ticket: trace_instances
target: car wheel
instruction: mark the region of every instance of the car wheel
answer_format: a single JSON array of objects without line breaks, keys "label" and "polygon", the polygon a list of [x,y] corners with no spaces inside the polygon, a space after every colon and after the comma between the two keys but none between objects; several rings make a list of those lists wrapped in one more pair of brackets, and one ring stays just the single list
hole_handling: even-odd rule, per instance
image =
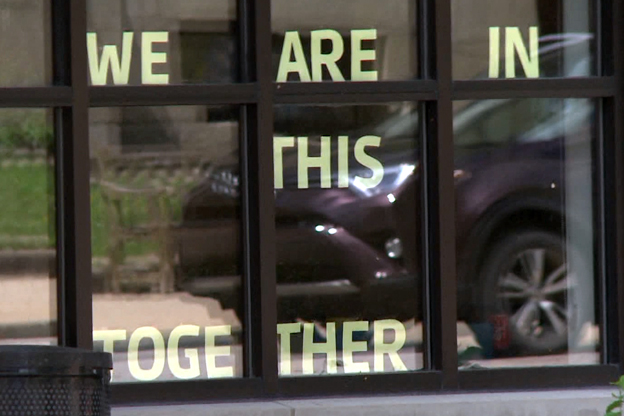
[{"label": "car wheel", "polygon": [[570,331],[577,326],[572,301],[574,282],[573,273],[569,272],[566,260],[565,241],[561,236],[550,232],[534,230],[527,230],[508,235],[493,245],[483,264],[482,272],[480,277],[483,306],[487,322],[494,326],[493,335],[493,344],[496,351],[508,349],[517,354],[547,354],[566,349]]}]

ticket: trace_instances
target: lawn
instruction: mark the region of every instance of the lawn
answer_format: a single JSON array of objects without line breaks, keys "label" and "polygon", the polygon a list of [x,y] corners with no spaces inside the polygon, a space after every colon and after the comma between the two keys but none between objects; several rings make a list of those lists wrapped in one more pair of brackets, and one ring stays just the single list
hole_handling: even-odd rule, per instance
[{"label": "lawn", "polygon": [[[22,165],[13,163],[7,166],[0,166],[0,249],[31,249],[50,248],[54,246],[54,210],[53,169],[42,163],[26,163]],[[106,208],[100,186],[94,183],[91,188],[92,253],[94,257],[106,256],[109,225],[107,221]],[[127,255],[139,255],[155,251],[157,244],[152,241],[139,241],[128,242],[125,251]],[[145,201],[135,198],[124,201],[124,205],[138,222],[147,218]],[[172,217],[179,217],[180,201],[179,197],[170,197],[169,202],[173,209]]]},{"label": "lawn", "polygon": [[[108,235],[110,228],[108,221],[107,210],[101,187],[97,184],[91,185],[91,215],[92,245],[92,253],[94,257],[107,256]],[[147,210],[145,201],[140,198],[125,197],[122,202],[125,218],[132,224],[140,224],[147,222]],[[144,239],[129,241],[125,246],[124,253],[127,255],[140,255],[155,252],[158,248],[157,242]]]},{"label": "lawn", "polygon": [[[20,241],[20,237],[39,237],[45,241],[47,236],[51,235],[50,221],[54,200],[53,195],[52,172],[51,168],[42,163],[20,165],[16,163],[10,166],[0,166],[0,237],[0,248],[18,248],[25,241],[34,241],[38,240],[25,238]],[[13,244],[18,247],[9,247]],[[15,242],[10,241],[14,238]]]}]

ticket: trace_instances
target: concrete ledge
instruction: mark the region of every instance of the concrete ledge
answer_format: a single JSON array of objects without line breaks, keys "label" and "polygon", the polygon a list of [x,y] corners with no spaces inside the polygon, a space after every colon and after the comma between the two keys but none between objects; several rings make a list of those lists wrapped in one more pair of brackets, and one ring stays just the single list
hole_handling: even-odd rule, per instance
[{"label": "concrete ledge", "polygon": [[236,416],[240,415],[251,416],[292,416],[291,409],[278,403],[270,402],[215,404],[205,405],[200,405],[196,404],[190,405],[152,406],[139,407],[117,408],[113,409],[112,416],[214,416]]},{"label": "concrete ledge", "polygon": [[4,275],[17,275],[22,274],[26,275],[33,274],[49,274],[55,272],[56,266],[55,250],[37,249],[39,250],[0,250],[0,279]]},{"label": "concrete ledge", "polygon": [[500,393],[469,393],[455,394],[365,397],[288,400],[269,402],[258,402],[156,406],[113,408],[112,416],[228,416],[239,415],[262,416],[372,416],[376,415],[391,416],[602,416],[614,390],[609,388],[594,389]]}]

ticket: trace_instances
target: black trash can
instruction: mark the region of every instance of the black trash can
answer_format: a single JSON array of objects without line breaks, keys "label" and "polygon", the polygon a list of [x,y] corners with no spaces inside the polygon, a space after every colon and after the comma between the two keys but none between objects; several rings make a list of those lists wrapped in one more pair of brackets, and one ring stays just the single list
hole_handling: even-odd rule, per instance
[{"label": "black trash can", "polygon": [[107,353],[71,348],[51,346],[0,346],[0,416],[110,416],[110,381],[112,365],[112,356]]}]

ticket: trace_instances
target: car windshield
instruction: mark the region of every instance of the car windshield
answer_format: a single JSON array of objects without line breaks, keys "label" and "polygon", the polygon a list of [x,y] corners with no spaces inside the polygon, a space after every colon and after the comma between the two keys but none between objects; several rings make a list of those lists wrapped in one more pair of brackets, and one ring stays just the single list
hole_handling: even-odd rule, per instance
[{"label": "car windshield", "polygon": [[390,139],[404,137],[412,137],[417,130],[419,121],[419,117],[416,105],[408,104],[402,107],[397,111],[381,122],[369,127],[371,134],[380,136],[386,139]]},{"label": "car windshield", "polygon": [[454,140],[456,151],[461,156],[472,150],[480,150],[491,148],[505,147],[514,144],[548,141],[563,137],[566,132],[586,124],[593,111],[590,100],[532,99],[510,99],[477,101],[468,103],[462,102],[456,103],[457,111],[454,122],[455,135]]}]

